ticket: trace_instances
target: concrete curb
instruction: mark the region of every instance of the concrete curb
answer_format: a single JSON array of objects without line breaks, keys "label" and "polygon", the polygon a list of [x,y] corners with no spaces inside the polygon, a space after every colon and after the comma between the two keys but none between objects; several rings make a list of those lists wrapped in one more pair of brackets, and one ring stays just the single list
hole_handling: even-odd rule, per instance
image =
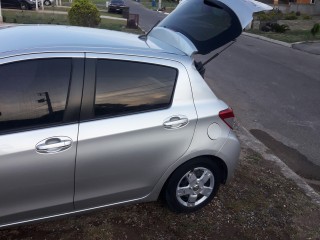
[{"label": "concrete curb", "polygon": [[320,55],[320,50],[318,47],[316,50],[305,48],[303,48],[304,45],[311,44],[316,44],[320,43],[320,41],[319,40],[313,41],[304,41],[300,42],[288,43],[277,40],[272,39],[262,36],[255,34],[245,32],[241,33],[245,36],[254,38],[269,42],[275,44],[281,45],[282,46],[287,47],[304,52],[310,54],[316,55]]},{"label": "concrete curb", "polygon": [[241,33],[246,36],[262,40],[276,44],[291,48],[292,48],[292,44],[284,42],[277,40],[272,39],[262,36],[255,34],[245,32]]},{"label": "concrete curb", "polygon": [[246,129],[238,124],[238,130],[237,130],[239,138],[243,144],[250,148],[259,153],[267,160],[274,162],[281,170],[281,171],[286,178],[292,180],[307,196],[311,198],[311,200],[319,206],[320,206],[320,194],[314,191],[314,189],[308,185],[306,181],[290,169],[281,159],[274,155],[269,153],[270,151],[263,143],[258,140]]},{"label": "concrete curb", "polygon": [[[292,48],[300,51],[306,52],[310,54],[316,55],[320,55],[320,43],[319,41],[315,41],[311,42],[306,41],[306,42],[293,43],[292,46]],[[319,47],[316,47],[317,46]]]}]

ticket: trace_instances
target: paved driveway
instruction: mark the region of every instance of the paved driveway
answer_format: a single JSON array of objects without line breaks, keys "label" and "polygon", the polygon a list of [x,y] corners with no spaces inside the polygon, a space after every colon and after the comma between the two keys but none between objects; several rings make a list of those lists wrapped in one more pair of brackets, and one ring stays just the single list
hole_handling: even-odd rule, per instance
[{"label": "paved driveway", "polygon": [[[233,107],[240,123],[284,161],[295,171],[305,177],[320,180],[320,109],[319,105],[320,101],[320,56],[301,51],[245,36],[240,36],[236,44],[210,63],[207,67],[206,80],[215,93]],[[201,59],[209,58],[206,56]]]},{"label": "paved driveway", "polygon": [[139,3],[135,1],[129,0],[125,0],[126,5],[129,6],[130,10],[130,13],[135,14],[139,14],[139,24],[141,29],[146,32],[150,30],[156,23],[166,17],[166,15],[162,13],[145,8]]}]

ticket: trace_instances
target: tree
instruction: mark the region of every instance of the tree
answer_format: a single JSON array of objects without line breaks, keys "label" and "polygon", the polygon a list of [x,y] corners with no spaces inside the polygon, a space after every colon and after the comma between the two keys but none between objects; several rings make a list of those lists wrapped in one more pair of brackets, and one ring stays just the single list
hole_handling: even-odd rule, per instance
[{"label": "tree", "polygon": [[74,1],[73,1],[72,5],[69,11],[68,10],[68,15],[69,21],[71,25],[79,26],[92,27],[97,27],[100,23],[101,21],[100,14],[97,8],[91,1],[87,0],[76,0]]}]

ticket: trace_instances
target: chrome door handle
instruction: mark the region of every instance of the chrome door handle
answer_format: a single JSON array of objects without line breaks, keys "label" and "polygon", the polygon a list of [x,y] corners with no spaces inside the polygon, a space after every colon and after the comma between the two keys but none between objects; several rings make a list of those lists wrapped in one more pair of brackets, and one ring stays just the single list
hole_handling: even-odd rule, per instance
[{"label": "chrome door handle", "polygon": [[64,140],[66,141],[62,141],[57,143],[47,145],[45,144],[38,145],[37,148],[39,150],[48,150],[52,149],[59,148],[67,146],[70,146],[71,145],[71,141],[69,140]]},{"label": "chrome door handle", "polygon": [[183,116],[173,116],[163,122],[163,126],[167,129],[176,129],[181,128],[187,125],[188,123],[189,122],[187,117]]},{"label": "chrome door handle", "polygon": [[71,147],[72,143],[72,140],[68,137],[53,137],[40,141],[36,146],[36,151],[40,153],[55,153],[63,151]]}]

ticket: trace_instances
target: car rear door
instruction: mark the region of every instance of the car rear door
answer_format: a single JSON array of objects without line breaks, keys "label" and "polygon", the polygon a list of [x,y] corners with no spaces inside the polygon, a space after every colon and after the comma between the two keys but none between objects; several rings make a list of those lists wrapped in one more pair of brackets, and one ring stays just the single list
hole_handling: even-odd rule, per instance
[{"label": "car rear door", "polygon": [[196,53],[204,55],[209,53],[237,38],[245,27],[251,22],[253,13],[266,10],[272,10],[271,6],[252,0],[183,0],[173,12],[164,19],[154,28],[148,34],[148,40],[152,41],[152,37],[175,47],[190,55]]},{"label": "car rear door", "polygon": [[197,119],[192,96],[188,74],[182,64],[173,61],[133,56],[118,56],[103,54],[86,54],[86,72],[79,133],[75,185],[75,205],[76,209],[99,206],[140,199],[149,194],[156,183],[169,166],[179,159],[186,151],[191,143]]},{"label": "car rear door", "polygon": [[36,54],[0,59],[0,80],[1,84],[0,93],[0,225],[25,221],[36,218],[40,218],[73,210],[74,178],[74,173],[78,131],[78,122],[83,81],[84,54],[55,54]]}]

